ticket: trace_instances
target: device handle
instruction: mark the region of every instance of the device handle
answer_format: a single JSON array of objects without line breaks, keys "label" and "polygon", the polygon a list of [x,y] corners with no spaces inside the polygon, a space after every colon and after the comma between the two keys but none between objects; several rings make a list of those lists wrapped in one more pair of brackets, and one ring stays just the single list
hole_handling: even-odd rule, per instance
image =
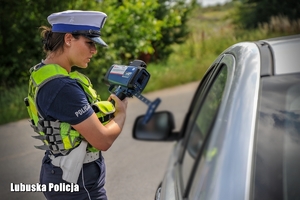
[{"label": "device handle", "polygon": [[127,96],[123,93],[120,93],[116,95],[120,100],[124,100]]},{"label": "device handle", "polygon": [[135,60],[131,62],[130,61],[129,65],[132,66],[140,67],[147,68],[147,66],[145,62],[141,60]]},{"label": "device handle", "polygon": [[[112,89],[113,87],[109,89],[109,91],[116,95],[120,100],[123,100],[127,97],[125,93],[123,92],[122,87],[119,86],[114,92]],[[114,105],[115,105],[115,101],[112,99],[109,101]]]}]

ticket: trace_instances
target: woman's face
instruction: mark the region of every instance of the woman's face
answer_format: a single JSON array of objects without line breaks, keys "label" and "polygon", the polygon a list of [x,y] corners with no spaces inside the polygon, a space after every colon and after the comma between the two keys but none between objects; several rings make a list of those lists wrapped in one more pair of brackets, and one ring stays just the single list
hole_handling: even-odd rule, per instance
[{"label": "woman's face", "polygon": [[76,66],[82,68],[86,68],[91,59],[93,55],[97,53],[96,44],[91,40],[83,36],[79,36],[79,38],[77,39],[73,37],[68,45],[69,45],[68,58],[71,65],[72,66]]}]

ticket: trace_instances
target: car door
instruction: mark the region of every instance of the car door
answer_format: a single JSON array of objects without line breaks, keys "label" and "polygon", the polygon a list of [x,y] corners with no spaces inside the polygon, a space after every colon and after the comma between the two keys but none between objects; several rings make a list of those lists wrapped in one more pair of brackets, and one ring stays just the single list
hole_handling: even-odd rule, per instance
[{"label": "car door", "polygon": [[[176,181],[177,195],[178,199],[190,199],[191,197],[190,193],[192,188],[197,186],[192,185],[195,174],[198,167],[199,161],[202,155],[205,154],[210,160],[217,152],[216,148],[207,151],[206,146],[207,140],[209,139],[210,133],[215,123],[215,120],[219,110],[219,106],[226,95],[224,92],[228,86],[232,76],[233,76],[234,58],[230,55],[225,55],[223,58],[220,63],[215,63],[208,72],[198,89],[192,102],[189,117],[183,130],[185,137],[183,142],[179,160],[175,168],[176,177],[177,177]],[[203,185],[210,177],[203,177],[201,184]],[[223,60],[228,61],[226,62],[222,61]]]}]

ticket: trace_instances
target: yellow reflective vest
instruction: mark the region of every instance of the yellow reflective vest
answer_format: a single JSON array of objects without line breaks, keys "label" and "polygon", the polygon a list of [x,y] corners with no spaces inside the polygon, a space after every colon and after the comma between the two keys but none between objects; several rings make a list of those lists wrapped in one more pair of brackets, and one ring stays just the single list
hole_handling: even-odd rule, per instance
[{"label": "yellow reflective vest", "polygon": [[[94,110],[99,119],[104,125],[108,123],[113,116],[115,109],[113,104],[108,101],[101,101],[100,97],[92,87],[90,80],[84,75],[76,71],[68,73],[65,69],[56,64],[49,64],[41,67],[37,68],[38,65],[31,68],[30,73],[28,96],[24,99],[31,122],[31,127],[40,135],[32,137],[43,141],[45,145],[39,146],[35,146],[36,148],[44,150],[51,150],[54,152],[59,152],[63,154],[67,154],[71,150],[79,145],[82,140],[84,140],[83,136],[69,124],[65,122],[58,121],[51,121],[43,119],[41,115],[39,114],[37,106],[36,99],[39,89],[41,89],[44,84],[53,79],[63,77],[69,77],[76,80],[82,87],[88,98],[90,105]],[[96,152],[98,150],[90,145],[88,145],[87,152]]]}]

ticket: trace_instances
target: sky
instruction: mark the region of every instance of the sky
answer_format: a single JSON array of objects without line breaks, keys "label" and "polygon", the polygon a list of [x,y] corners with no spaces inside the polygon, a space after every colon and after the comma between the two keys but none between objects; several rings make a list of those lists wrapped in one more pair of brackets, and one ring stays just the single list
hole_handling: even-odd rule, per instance
[{"label": "sky", "polygon": [[223,3],[227,2],[231,0],[198,0],[198,2],[202,2],[202,6],[205,7],[206,6],[210,6],[218,4],[225,4]]}]

